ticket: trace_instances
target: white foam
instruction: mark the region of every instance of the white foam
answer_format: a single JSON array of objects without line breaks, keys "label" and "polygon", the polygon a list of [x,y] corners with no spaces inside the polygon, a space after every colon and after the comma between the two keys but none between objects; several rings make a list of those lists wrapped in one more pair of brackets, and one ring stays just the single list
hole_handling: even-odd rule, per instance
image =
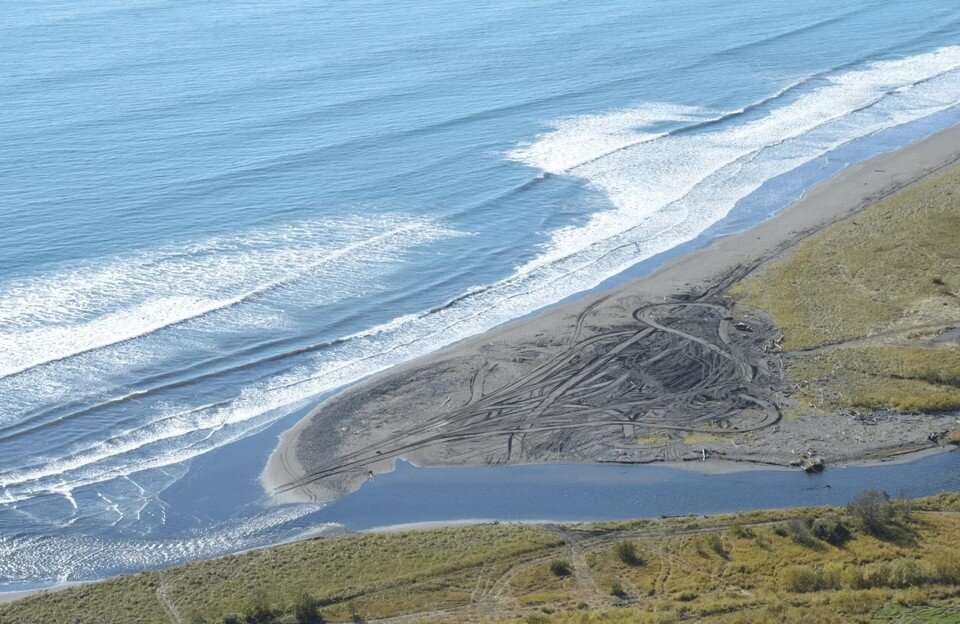
[{"label": "white foam", "polygon": [[666,136],[666,132],[658,129],[670,123],[679,124],[706,120],[711,114],[701,108],[662,103],[651,103],[635,109],[620,110],[600,115],[584,115],[566,118],[550,123],[551,130],[539,136],[536,141],[522,143],[507,155],[512,159],[520,161],[549,173],[559,174],[617,151]]},{"label": "white foam", "polygon": [[[630,136],[624,124],[632,119],[648,124],[657,113],[672,110],[663,104],[643,105],[631,116],[622,111],[555,122],[552,130],[539,136],[537,141],[511,152],[512,159],[548,171],[570,169],[569,174],[582,178],[609,198],[615,209],[594,214],[586,225],[562,229],[555,233],[545,252],[520,269],[520,273],[568,258],[641,224],[645,218],[669,208],[699,186],[716,186],[708,181],[714,176],[738,177],[751,191],[771,177],[790,170],[848,140],[956,105],[958,97],[955,91],[929,102],[914,83],[960,68],[960,45],[917,56],[875,63],[865,68],[825,78],[818,86],[781,106],[758,112],[738,123],[724,125],[717,130],[634,142],[629,149],[610,152],[607,140],[592,137]],[[763,173],[748,181],[737,167],[750,165],[747,159],[848,117],[856,110],[879,101],[895,89],[903,102],[913,96],[917,103],[893,111],[893,118],[863,116],[861,123],[835,125],[834,139],[810,146],[787,161],[767,164]],[[736,201],[748,193],[740,192],[712,197],[709,206],[685,206],[686,210],[701,210],[702,224],[687,224],[700,232],[727,213]]]},{"label": "white foam", "polygon": [[97,579],[106,574],[165,566],[201,558],[210,558],[244,549],[263,546],[278,538],[293,539],[310,534],[322,533],[338,528],[333,524],[325,524],[296,532],[283,527],[318,509],[315,505],[290,505],[282,508],[273,508],[239,521],[215,524],[200,532],[179,538],[131,538],[108,539],[80,534],[58,534],[42,538],[0,535],[0,578],[9,583],[47,581],[58,582]]},{"label": "white foam", "polygon": [[791,170],[850,140],[960,104],[960,46],[904,59],[879,62],[857,70],[812,81],[807,86],[736,118],[691,132],[669,133],[631,129],[637,123],[652,128],[724,116],[722,111],[712,113],[657,104],[637,109],[556,122],[535,141],[513,151],[512,157],[544,170],[579,177],[608,197],[611,209],[592,215],[586,223],[558,230],[536,258],[518,267],[510,277],[432,312],[408,315],[356,335],[314,357],[308,365],[243,389],[234,399],[205,406],[168,406],[136,427],[117,433],[101,444],[72,450],[59,457],[41,458],[33,465],[2,475],[5,500],[22,500],[57,488],[82,486],[186,460],[242,437],[273,420],[283,410],[319,394],[469,336],[593,286],[637,262],[691,240],[725,216],[738,201],[772,178]]},{"label": "white foam", "polygon": [[[0,353],[0,378],[38,366],[136,338],[219,310],[226,309],[297,280],[314,278],[324,267],[343,272],[345,261],[354,266],[365,258],[373,258],[451,234],[429,221],[405,219],[355,219],[344,222],[323,221],[252,232],[237,237],[220,238],[181,247],[163,249],[64,271],[55,271],[14,282],[0,288],[0,339],[5,347]],[[335,273],[323,275],[326,297],[335,292]]]}]

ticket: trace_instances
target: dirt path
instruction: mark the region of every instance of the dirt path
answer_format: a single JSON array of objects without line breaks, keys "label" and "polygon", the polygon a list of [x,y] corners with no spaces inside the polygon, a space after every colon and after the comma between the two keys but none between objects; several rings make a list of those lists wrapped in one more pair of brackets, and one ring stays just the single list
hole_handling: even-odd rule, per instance
[{"label": "dirt path", "polygon": [[157,589],[156,594],[157,598],[164,610],[167,614],[172,624],[182,624],[181,618],[175,606],[167,595],[167,586],[162,584]]}]

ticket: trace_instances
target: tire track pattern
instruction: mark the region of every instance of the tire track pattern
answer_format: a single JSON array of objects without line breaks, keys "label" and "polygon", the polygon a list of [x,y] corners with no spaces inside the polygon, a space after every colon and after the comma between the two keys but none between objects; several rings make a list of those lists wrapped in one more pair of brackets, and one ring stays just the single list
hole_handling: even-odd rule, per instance
[{"label": "tire track pattern", "polygon": [[664,430],[685,433],[738,434],[770,427],[780,420],[780,412],[772,397],[780,383],[778,355],[765,348],[768,341],[763,331],[740,331],[734,325],[729,302],[720,294],[749,269],[739,266],[702,294],[682,296],[663,303],[650,303],[635,309],[621,324],[584,338],[587,328],[586,318],[597,306],[588,306],[576,321],[573,344],[548,361],[496,389],[488,390],[487,375],[496,365],[488,362],[472,376],[469,402],[426,419],[386,440],[343,453],[277,490],[283,492],[326,478],[365,472],[371,464],[437,445],[462,451],[461,456],[485,457],[487,462],[542,461],[560,457],[623,462],[651,461],[682,453],[675,448],[637,447],[633,438],[644,430]]}]

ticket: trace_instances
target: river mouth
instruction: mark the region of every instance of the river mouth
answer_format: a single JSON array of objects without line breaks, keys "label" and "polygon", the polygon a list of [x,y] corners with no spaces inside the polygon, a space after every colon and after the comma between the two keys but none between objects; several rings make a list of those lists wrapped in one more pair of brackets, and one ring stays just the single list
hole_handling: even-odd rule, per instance
[{"label": "river mouth", "polygon": [[[92,581],[126,573],[133,573],[334,532],[422,523],[488,520],[509,521],[583,521],[731,512],[765,508],[844,503],[862,489],[877,488],[896,494],[901,488],[919,496],[960,489],[957,452],[944,455],[952,459],[918,459],[894,482],[885,475],[895,466],[876,466],[845,469],[831,467],[823,477],[771,470],[709,476],[667,466],[587,465],[480,466],[469,468],[415,468],[402,462],[393,473],[378,476],[356,492],[323,506],[311,504],[276,505],[261,485],[261,472],[281,433],[298,423],[329,392],[290,411],[282,410],[248,436],[181,463],[160,469],[141,469],[108,482],[129,491],[140,504],[128,511],[110,507],[118,498],[99,496],[97,488],[80,488],[7,505],[0,516],[0,587],[6,591],[33,589],[64,583]],[[960,121],[960,109],[956,108],[852,143],[771,182],[739,204],[728,217],[695,240],[634,267],[597,288],[602,289],[651,273],[662,263],[725,235],[751,228],[819,182],[850,165],[877,154],[892,151]],[[80,513],[85,505],[102,509],[97,513]]]},{"label": "river mouth", "polygon": [[393,471],[368,480],[360,489],[331,503],[312,516],[318,521],[337,524],[354,531],[394,526],[474,521],[567,522],[611,521],[666,516],[719,514],[779,508],[843,505],[863,490],[878,489],[895,496],[921,497],[956,490],[960,485],[960,452],[951,451],[900,463],[832,467],[821,473],[811,475],[798,470],[754,469],[715,473],[663,465],[568,464],[465,467],[418,467],[400,459]]}]

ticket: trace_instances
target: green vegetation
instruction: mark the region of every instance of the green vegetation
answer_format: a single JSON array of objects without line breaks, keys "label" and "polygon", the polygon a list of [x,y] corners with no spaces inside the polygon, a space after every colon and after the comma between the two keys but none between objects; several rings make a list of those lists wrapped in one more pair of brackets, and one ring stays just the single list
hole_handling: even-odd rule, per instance
[{"label": "green vegetation", "polygon": [[648,435],[639,436],[635,438],[635,444],[642,446],[656,446],[664,444],[671,440],[670,434],[664,430],[649,430]]},{"label": "green vegetation", "polygon": [[300,542],[183,566],[171,570],[133,575],[28,598],[0,608],[0,621],[21,624],[90,623],[170,623],[169,613],[160,599],[175,608],[183,622],[227,622],[231,616],[241,623],[268,621],[296,622],[295,613],[304,609],[304,601],[311,598],[328,621],[349,621],[355,613],[368,619],[403,612],[468,604],[481,574],[495,574],[559,546],[561,539],[536,527],[491,525],[431,531],[356,535]]},{"label": "green vegetation", "polygon": [[960,493],[912,501],[892,499],[880,493],[865,493],[844,507],[739,514],[735,516],[652,520],[555,527],[492,525],[394,533],[352,535],[302,542],[35,596],[0,606],[0,621],[20,624],[93,623],[243,623],[280,624],[364,621],[409,614],[408,621],[561,624],[701,621],[711,623],[744,622],[957,622],[960,591]]},{"label": "green vegetation", "polygon": [[616,543],[614,550],[616,555],[623,564],[630,566],[639,566],[644,564],[645,560],[639,553],[634,542],[627,540]]},{"label": "green vegetation", "polygon": [[959,408],[960,402],[960,352],[935,348],[851,347],[807,355],[795,361],[789,370],[791,379],[806,385],[802,394],[808,401],[824,409],[831,408],[869,410],[880,406],[904,412],[927,412]]},{"label": "green vegetation", "polygon": [[960,172],[954,171],[908,190],[806,240],[790,256],[756,276],[737,284],[730,292],[744,307],[762,310],[783,333],[782,349],[795,352],[787,373],[799,388],[797,404],[825,411],[840,409],[863,411],[884,408],[906,412],[928,412],[960,408],[960,352],[950,340],[938,341],[938,336],[960,325],[960,250]]},{"label": "green vegetation", "polygon": [[932,607],[925,606],[915,607],[906,606],[897,604],[884,609],[877,616],[877,622],[887,622],[893,624],[960,624],[960,605]]},{"label": "green vegetation", "polygon": [[570,565],[567,561],[560,560],[556,560],[550,563],[550,569],[554,576],[561,577],[570,576],[573,572],[573,571]]}]

